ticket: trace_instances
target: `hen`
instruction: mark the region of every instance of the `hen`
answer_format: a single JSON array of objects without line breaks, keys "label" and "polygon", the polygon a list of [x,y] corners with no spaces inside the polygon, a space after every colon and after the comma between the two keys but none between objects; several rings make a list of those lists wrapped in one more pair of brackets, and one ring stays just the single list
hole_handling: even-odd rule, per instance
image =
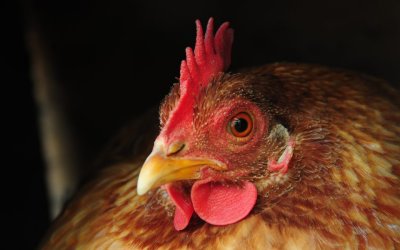
[{"label": "hen", "polygon": [[[213,19],[210,19],[204,37],[200,22],[197,20],[197,35],[195,49],[186,48],[186,60],[182,61],[179,83],[174,85],[160,107],[161,130],[158,135],[150,132],[149,123],[126,128],[113,144],[106,158],[110,166],[102,170],[95,179],[77,194],[51,228],[41,247],[45,249],[364,249],[399,249],[400,243],[400,95],[384,81],[356,73],[313,65],[282,63],[267,65],[237,73],[225,73],[230,63],[233,31],[226,22],[213,34]],[[139,142],[139,152],[133,153]]]}]

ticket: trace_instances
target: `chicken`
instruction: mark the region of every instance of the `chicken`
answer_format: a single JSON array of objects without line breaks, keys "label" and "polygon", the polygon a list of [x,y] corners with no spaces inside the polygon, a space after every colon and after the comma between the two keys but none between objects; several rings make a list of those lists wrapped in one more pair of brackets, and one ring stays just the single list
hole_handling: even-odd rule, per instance
[{"label": "chicken", "polygon": [[234,73],[226,72],[230,63],[233,32],[228,23],[223,23],[214,36],[212,19],[210,19],[204,37],[200,22],[197,20],[197,35],[195,49],[186,48],[186,60],[182,61],[179,83],[174,85],[160,107],[160,132],[149,128],[159,125],[150,118],[145,122],[126,128],[112,144],[105,161],[109,166],[105,168],[77,194],[51,228],[40,246],[44,249],[400,249],[400,94],[382,80],[357,73],[314,65],[287,63],[276,63]]}]

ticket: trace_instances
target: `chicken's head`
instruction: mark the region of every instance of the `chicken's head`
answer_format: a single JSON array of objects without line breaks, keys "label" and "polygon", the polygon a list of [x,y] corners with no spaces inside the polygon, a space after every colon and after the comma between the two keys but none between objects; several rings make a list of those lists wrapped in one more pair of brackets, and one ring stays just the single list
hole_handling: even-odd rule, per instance
[{"label": "chicken's head", "polygon": [[246,217],[255,207],[260,179],[264,183],[285,175],[292,157],[294,144],[286,128],[275,120],[273,105],[261,91],[262,83],[251,75],[223,73],[230,64],[230,51],[233,39],[233,32],[225,22],[213,36],[213,20],[210,19],[204,39],[200,23],[197,21],[197,38],[194,53],[189,47],[186,51],[187,58],[181,65],[180,84],[176,84],[161,106],[160,114],[162,129],[154,144],[153,152],[149,155],[142,168],[138,179],[137,192],[141,195],[154,188],[165,188],[176,207],[174,221],[175,228],[180,231],[187,226],[194,212],[206,222],[215,225],[226,225],[234,223]]}]

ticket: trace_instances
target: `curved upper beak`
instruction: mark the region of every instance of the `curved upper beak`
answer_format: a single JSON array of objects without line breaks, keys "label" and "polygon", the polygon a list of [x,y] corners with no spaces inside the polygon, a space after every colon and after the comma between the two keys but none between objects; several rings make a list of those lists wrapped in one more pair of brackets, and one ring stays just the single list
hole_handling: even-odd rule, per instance
[{"label": "curved upper beak", "polygon": [[205,166],[218,170],[225,170],[226,166],[214,160],[179,157],[165,155],[164,150],[160,150],[160,147],[155,147],[144,163],[140,172],[137,185],[137,194],[142,195],[151,189],[172,182],[180,180],[199,179],[200,177],[200,169]]}]

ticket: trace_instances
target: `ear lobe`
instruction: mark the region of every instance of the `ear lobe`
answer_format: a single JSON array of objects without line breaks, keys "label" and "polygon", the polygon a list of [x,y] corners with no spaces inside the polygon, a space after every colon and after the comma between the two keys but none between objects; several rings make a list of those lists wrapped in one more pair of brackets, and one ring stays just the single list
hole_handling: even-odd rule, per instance
[{"label": "ear lobe", "polygon": [[287,173],[289,164],[291,159],[293,155],[294,147],[295,143],[293,138],[289,138],[287,145],[284,151],[279,158],[277,162],[275,159],[270,159],[268,163],[268,170],[271,171],[279,171],[283,174],[285,174]]}]

